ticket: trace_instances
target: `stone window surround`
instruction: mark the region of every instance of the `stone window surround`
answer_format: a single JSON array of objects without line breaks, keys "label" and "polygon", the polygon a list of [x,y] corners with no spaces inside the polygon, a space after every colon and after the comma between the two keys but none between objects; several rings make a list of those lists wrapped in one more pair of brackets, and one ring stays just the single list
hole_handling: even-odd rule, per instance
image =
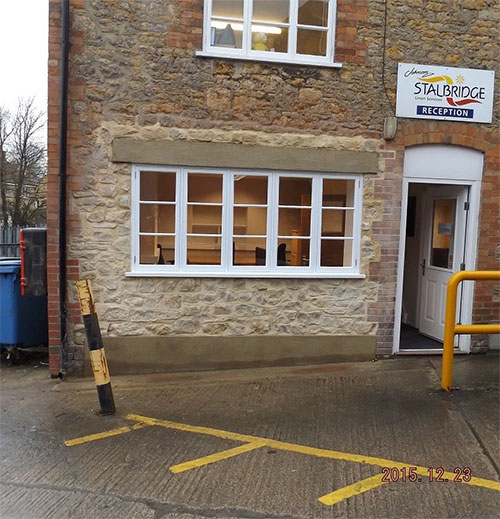
[{"label": "stone window surround", "polygon": [[[350,174],[378,174],[378,153],[374,151],[364,151],[342,150],[327,148],[306,148],[286,146],[271,146],[236,144],[211,142],[158,140],[133,137],[115,137],[112,142],[111,161],[115,163],[154,165],[187,166],[213,168],[225,168],[274,171],[287,171]],[[300,278],[366,278],[361,272],[348,274],[344,272],[339,274],[331,273],[302,274],[297,272],[293,277]],[[132,277],[182,277],[180,273],[160,274],[158,270],[137,272],[136,268],[125,274]],[[214,277],[213,272],[197,276],[190,272],[189,277]],[[216,277],[238,277],[231,273],[227,274],[219,273]],[[133,265],[134,255],[132,250],[131,261]],[[270,274],[268,277],[284,277]],[[239,275],[248,278],[248,274]],[[135,240],[132,234],[132,245]]]},{"label": "stone window surround", "polygon": [[[243,38],[243,49],[236,49],[220,47],[211,45],[211,17],[212,0],[205,0],[204,4],[203,29],[203,50],[195,52],[198,57],[214,57],[253,61],[272,62],[318,66],[334,68],[341,68],[343,64],[334,62],[336,13],[337,0],[329,0],[329,11],[326,50],[326,56],[302,55],[296,53],[295,48],[297,37],[297,16],[299,0],[290,0],[290,26],[289,49],[288,53],[276,53],[252,50],[249,36]],[[244,0],[243,29],[244,34],[251,35],[252,0]]]}]

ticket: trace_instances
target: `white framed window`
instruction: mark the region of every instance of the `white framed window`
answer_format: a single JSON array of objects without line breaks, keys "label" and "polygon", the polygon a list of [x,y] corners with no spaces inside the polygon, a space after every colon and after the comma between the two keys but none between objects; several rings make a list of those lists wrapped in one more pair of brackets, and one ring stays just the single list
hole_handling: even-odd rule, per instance
[{"label": "white framed window", "polygon": [[246,170],[135,165],[132,171],[132,268],[128,275],[186,277],[363,277],[359,271],[362,189],[362,175],[304,172]]},{"label": "white framed window", "polygon": [[332,0],[205,0],[204,9],[203,51],[199,51],[196,55],[234,58],[241,59],[338,67],[342,66],[334,62],[335,26],[337,2]]}]

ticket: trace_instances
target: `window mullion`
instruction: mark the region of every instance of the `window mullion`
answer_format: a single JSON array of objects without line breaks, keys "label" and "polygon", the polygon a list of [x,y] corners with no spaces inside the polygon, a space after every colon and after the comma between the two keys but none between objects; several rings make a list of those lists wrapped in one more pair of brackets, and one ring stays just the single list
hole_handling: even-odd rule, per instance
[{"label": "window mullion", "polygon": [[182,188],[181,190],[182,178],[181,170],[180,168],[176,170],[176,175],[175,214],[175,237],[174,242],[175,252],[174,256],[175,262],[175,268],[180,271],[181,267],[180,262],[181,260],[181,239],[182,231],[181,233],[182,217],[182,206],[181,196]]},{"label": "window mullion", "polygon": [[334,45],[335,47],[336,13],[336,0],[330,0],[328,7],[328,20],[327,43],[327,50],[326,57],[329,62],[334,62],[335,52]]},{"label": "window mullion", "polygon": [[186,169],[182,168],[179,172],[180,178],[178,196],[179,194],[179,211],[180,215],[179,220],[179,230],[178,234],[179,238],[179,268],[183,271],[186,269],[187,261],[187,194],[188,174]]},{"label": "window mullion", "polygon": [[289,20],[290,24],[289,31],[289,51],[288,53],[291,59],[296,59],[297,55],[297,35],[298,13],[298,4],[299,0],[290,0],[290,9]]},{"label": "window mullion", "polygon": [[243,54],[247,56],[251,47],[252,36],[251,32],[251,28],[253,5],[253,0],[244,0],[243,22],[242,47]]},{"label": "window mullion", "polygon": [[222,215],[222,233],[221,248],[222,246],[221,257],[222,268],[225,272],[232,270],[233,230],[233,194],[234,188],[233,173],[228,171],[223,172]]},{"label": "window mullion", "polygon": [[322,181],[323,177],[319,175],[313,176],[312,191],[312,198],[311,203],[312,207],[311,212],[311,228],[310,233],[311,237],[310,250],[310,266],[314,272],[318,272],[320,265],[321,237],[322,202]]},{"label": "window mullion", "polygon": [[133,209],[132,214],[131,236],[132,252],[132,264],[133,268],[140,264],[139,252],[140,248],[139,226],[140,214],[139,192],[140,186],[140,170],[134,165],[132,172],[133,182],[132,180],[131,205]]},{"label": "window mullion", "polygon": [[212,4],[212,0],[204,0],[204,31],[203,35],[204,43],[204,49],[208,49],[211,44],[211,26]]},{"label": "window mullion", "polygon": [[352,267],[358,272],[360,271],[360,260],[361,238],[361,233],[362,203],[363,181],[363,177],[361,176],[355,180],[354,204],[355,208],[354,210],[353,235]]},{"label": "window mullion", "polygon": [[268,179],[268,229],[267,250],[268,252],[266,257],[267,261],[267,268],[274,271],[277,264],[277,251],[278,241],[277,237],[278,221],[279,184],[279,173],[270,173]]}]

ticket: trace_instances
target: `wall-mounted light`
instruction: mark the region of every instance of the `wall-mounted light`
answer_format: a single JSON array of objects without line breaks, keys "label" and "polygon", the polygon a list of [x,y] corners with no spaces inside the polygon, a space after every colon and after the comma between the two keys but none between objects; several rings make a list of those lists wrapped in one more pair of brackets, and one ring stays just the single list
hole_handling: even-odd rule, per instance
[{"label": "wall-mounted light", "polygon": [[[252,25],[251,28],[252,32],[261,32],[269,34],[281,34],[282,30],[280,27],[263,25]],[[213,28],[220,29],[225,29],[229,22],[222,21],[212,20],[211,25]],[[231,22],[229,24],[234,31],[243,31],[243,23]]]},{"label": "wall-mounted light", "polygon": [[384,118],[384,122],[383,135],[384,140],[392,140],[395,138],[397,129],[397,117],[393,116],[392,116]]}]

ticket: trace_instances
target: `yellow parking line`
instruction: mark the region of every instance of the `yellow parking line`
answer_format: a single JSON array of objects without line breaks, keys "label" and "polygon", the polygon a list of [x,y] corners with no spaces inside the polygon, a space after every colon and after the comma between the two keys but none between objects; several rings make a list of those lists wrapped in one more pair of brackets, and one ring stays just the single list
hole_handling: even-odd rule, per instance
[{"label": "yellow parking line", "polygon": [[65,441],[65,446],[72,446],[81,444],[114,436],[140,429],[147,426],[147,424],[136,424],[131,427],[127,426],[103,432],[77,438],[70,440]]},{"label": "yellow parking line", "polygon": [[344,500],[367,491],[385,484],[387,484],[387,482],[382,481],[383,474],[378,474],[337,490],[319,498],[319,501],[325,505],[332,506]]},{"label": "yellow parking line", "polygon": [[[337,451],[306,446],[253,436],[235,433],[228,431],[199,426],[188,425],[180,423],[141,416],[141,415],[130,414],[125,418],[148,425],[156,425],[172,429],[208,435],[219,438],[240,441],[246,443],[263,442],[269,447],[280,450],[299,453],[316,457],[347,461],[381,467],[395,467],[400,469],[405,468],[416,467],[416,474],[426,477],[429,475],[428,468],[414,464],[405,463],[377,457],[348,453]],[[465,484],[500,491],[500,483],[496,481],[476,477],[472,477],[469,482],[462,482]],[[445,472],[442,477],[453,481],[455,474],[450,472]]]},{"label": "yellow parking line", "polygon": [[264,442],[257,442],[259,441],[249,443],[230,449],[207,456],[183,463],[177,465],[171,466],[169,470],[173,473],[179,473],[213,463],[239,455],[262,447],[266,445]]}]

